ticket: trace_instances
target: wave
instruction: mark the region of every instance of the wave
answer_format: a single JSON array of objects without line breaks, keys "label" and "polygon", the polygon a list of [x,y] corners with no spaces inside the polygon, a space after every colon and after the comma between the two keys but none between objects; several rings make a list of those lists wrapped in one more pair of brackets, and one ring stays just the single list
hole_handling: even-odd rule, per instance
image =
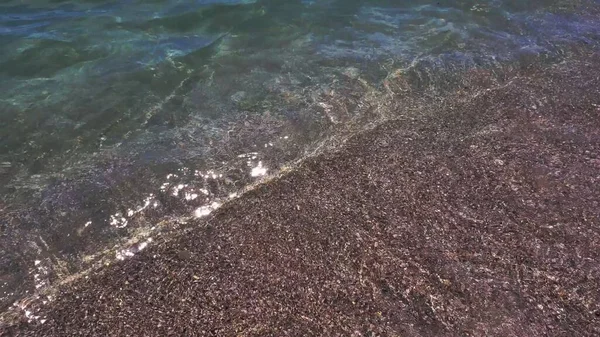
[{"label": "wave", "polygon": [[0,55],[0,209],[6,235],[0,238],[3,276],[0,297],[3,309],[28,291],[41,290],[93,264],[132,254],[150,237],[185,227],[185,218],[207,213],[258,181],[317,151],[339,134],[350,133],[394,114],[385,107],[386,97],[402,101],[417,96],[434,101],[466,87],[460,76],[481,74],[481,83],[469,83],[475,88],[485,88],[503,81],[495,76],[532,63],[555,63],[582,47],[597,48],[600,29],[594,11],[556,10],[536,2],[489,1],[477,4],[461,1],[440,1],[439,6],[355,1],[270,1],[120,2],[65,2],[58,6],[43,1],[23,8],[8,2],[13,15],[4,13],[0,23],[7,29],[0,38],[7,42]]}]

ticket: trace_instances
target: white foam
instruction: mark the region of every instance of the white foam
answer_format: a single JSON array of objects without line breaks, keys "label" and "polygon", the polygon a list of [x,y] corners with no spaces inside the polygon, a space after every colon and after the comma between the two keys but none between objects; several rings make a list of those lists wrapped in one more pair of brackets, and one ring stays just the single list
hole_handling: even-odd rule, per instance
[{"label": "white foam", "polygon": [[221,206],[221,204],[217,202],[210,203],[212,204],[202,206],[198,208],[194,211],[194,215],[196,218],[200,218],[208,216],[208,215]]},{"label": "white foam", "polygon": [[253,177],[257,177],[264,176],[267,172],[267,168],[263,166],[261,161],[259,161],[258,165],[255,167],[251,169],[250,175]]}]

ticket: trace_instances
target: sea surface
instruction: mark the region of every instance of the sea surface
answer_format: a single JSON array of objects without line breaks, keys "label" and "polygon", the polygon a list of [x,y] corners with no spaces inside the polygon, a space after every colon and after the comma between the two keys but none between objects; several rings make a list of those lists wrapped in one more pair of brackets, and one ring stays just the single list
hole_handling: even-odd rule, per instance
[{"label": "sea surface", "polygon": [[206,217],[224,203],[324,148],[336,135],[348,134],[404,112],[385,110],[385,100],[438,99],[458,89],[460,74],[479,70],[493,76],[510,67],[525,67],[534,63],[557,63],[581,49],[594,50],[600,45],[599,0],[439,0],[321,0],[69,1],[1,1],[0,6],[0,312],[26,305],[28,297],[37,296],[87,270],[130,258],[138,251],[185,227],[190,219]]}]

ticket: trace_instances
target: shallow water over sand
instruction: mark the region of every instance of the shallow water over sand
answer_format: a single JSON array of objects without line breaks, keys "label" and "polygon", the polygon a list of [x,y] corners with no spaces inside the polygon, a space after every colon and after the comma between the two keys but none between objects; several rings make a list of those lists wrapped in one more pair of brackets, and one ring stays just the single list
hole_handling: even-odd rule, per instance
[{"label": "shallow water over sand", "polygon": [[362,126],[403,113],[385,109],[385,99],[414,95],[434,100],[456,90],[462,73],[482,71],[492,82],[502,69],[536,63],[556,63],[580,46],[595,48],[600,41],[600,25],[595,1],[379,1],[203,1],[31,2],[4,1],[0,7],[0,226],[0,309],[5,309],[25,294],[42,289],[96,263],[128,258],[154,241],[159,233],[180,229],[188,217],[204,217],[254,183],[307,156],[337,132],[359,130]]}]

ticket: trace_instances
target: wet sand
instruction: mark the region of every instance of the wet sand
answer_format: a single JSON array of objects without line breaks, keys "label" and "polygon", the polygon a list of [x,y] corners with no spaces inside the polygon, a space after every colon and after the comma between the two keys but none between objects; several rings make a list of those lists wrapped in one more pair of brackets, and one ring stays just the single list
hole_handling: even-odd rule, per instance
[{"label": "wet sand", "polygon": [[391,121],[350,138],[342,147],[302,162],[296,169],[262,185],[220,208],[208,219],[198,220],[186,234],[154,245],[130,259],[63,286],[53,301],[36,312],[46,322],[28,323],[24,319],[2,329],[9,336],[600,336],[600,55],[586,55],[550,68],[536,67],[520,70],[503,84],[487,90],[467,88],[440,102],[436,110]]}]

